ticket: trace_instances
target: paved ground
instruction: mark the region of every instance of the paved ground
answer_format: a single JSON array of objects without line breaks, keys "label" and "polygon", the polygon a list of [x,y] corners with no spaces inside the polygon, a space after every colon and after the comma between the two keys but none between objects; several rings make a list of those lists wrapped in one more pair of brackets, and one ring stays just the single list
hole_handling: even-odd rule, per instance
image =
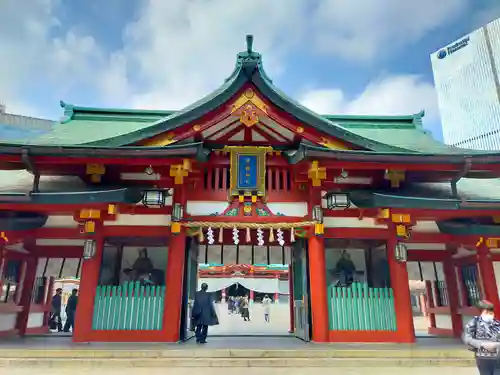
[{"label": "paved ground", "polygon": [[240,314],[228,314],[227,303],[215,304],[219,319],[220,325],[209,328],[209,335],[246,335],[273,336],[288,335],[290,320],[289,306],[288,303],[276,304],[272,305],[270,311],[270,323],[265,322],[264,317],[263,306],[259,303],[252,304],[250,308],[250,313],[251,321],[245,322]]},{"label": "paved ground", "polygon": [[[363,375],[367,374],[374,375],[468,375],[476,374],[474,370],[470,368],[451,368],[441,367],[431,368],[427,367],[417,368],[404,368],[404,372],[399,368],[363,368],[357,369],[343,368],[339,369],[331,368],[257,368],[245,369],[241,368],[236,370],[231,368],[157,368],[133,368],[133,375],[233,375],[238,371],[242,370],[253,375],[303,375],[307,374],[322,375],[332,375],[338,371],[343,375]],[[36,375],[89,375],[96,370],[87,368],[73,369],[41,368],[36,371]],[[0,375],[33,375],[33,369],[14,369],[10,368],[4,369],[0,369]],[[123,375],[123,369],[119,370],[115,370],[99,369],[97,373],[105,375]]]}]

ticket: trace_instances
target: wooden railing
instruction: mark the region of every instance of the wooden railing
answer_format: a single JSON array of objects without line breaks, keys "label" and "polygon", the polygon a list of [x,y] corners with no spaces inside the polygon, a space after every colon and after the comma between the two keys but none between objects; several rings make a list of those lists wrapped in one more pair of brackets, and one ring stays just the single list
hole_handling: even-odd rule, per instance
[{"label": "wooden railing", "polygon": [[330,330],[348,331],[396,331],[396,319],[393,292],[391,288],[371,288],[365,283],[354,283],[349,287],[338,287],[332,286],[328,287],[329,313]]},{"label": "wooden railing", "polygon": [[[290,169],[282,167],[266,167],[266,175],[265,186],[268,197],[272,201],[283,201],[296,200],[297,191],[294,187],[293,177]],[[223,167],[206,168],[203,172],[203,188],[204,192],[203,196],[205,200],[226,200],[230,185],[230,172],[229,168]]]},{"label": "wooden railing", "polygon": [[93,321],[93,330],[161,330],[162,326],[165,296],[165,286],[141,286],[139,282],[131,283],[127,282],[119,286],[97,286],[94,304]]}]

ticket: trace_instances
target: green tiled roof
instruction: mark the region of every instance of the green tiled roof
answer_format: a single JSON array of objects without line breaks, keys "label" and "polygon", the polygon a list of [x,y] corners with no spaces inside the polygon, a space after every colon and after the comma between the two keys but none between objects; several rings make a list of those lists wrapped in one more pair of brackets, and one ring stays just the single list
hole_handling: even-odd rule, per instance
[{"label": "green tiled roof", "polygon": [[340,139],[366,150],[378,152],[394,152],[456,154],[465,151],[436,142],[422,127],[423,112],[406,116],[372,116],[318,115],[287,96],[274,86],[263,70],[261,55],[252,50],[252,37],[247,39],[247,51],[238,54],[236,67],[232,74],[218,90],[180,111],[135,110],[123,109],[106,109],[78,107],[61,103],[65,110],[65,120],[54,126],[53,130],[30,142],[39,145],[72,145],[117,147],[129,145],[179,127],[208,113],[226,102],[242,88],[244,84],[251,82],[275,105],[288,112],[307,126],[311,126],[332,137]]}]

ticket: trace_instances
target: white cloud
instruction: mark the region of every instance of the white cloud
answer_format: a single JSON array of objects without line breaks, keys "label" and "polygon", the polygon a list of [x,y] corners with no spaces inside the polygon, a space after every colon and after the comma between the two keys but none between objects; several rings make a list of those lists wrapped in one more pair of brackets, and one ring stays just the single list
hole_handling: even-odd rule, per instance
[{"label": "white cloud", "polygon": [[[250,33],[255,34],[255,48],[264,54],[266,70],[274,77],[287,67],[281,65],[285,56],[307,53],[315,46],[325,53],[348,58],[371,59],[386,51],[417,40],[431,30],[447,22],[463,11],[470,0],[423,0],[419,2],[395,0],[273,0],[255,0],[251,3],[231,0],[143,0],[135,21],[123,28],[123,48],[115,51],[106,51],[103,43],[71,28],[63,33],[57,14],[58,7],[67,4],[57,0],[31,0],[29,8],[17,0],[3,0],[0,15],[0,48],[2,55],[0,62],[0,100],[6,103],[8,108],[31,114],[46,110],[37,106],[36,100],[25,94],[34,89],[48,97],[79,99],[81,91],[93,98],[93,103],[81,102],[76,104],[89,105],[175,109],[187,105],[219,86],[234,67],[235,53],[244,49],[244,35]],[[335,100],[344,108],[345,99],[341,96]]]},{"label": "white cloud", "polygon": [[322,114],[397,115],[403,115],[414,114],[425,108],[426,114],[426,120],[431,122],[438,120],[439,116],[436,95],[433,85],[415,75],[385,76],[372,82],[366,87],[364,91],[354,98],[349,98],[339,89],[318,89],[305,92],[300,99],[301,103],[314,111]]},{"label": "white cloud", "polygon": [[468,0],[416,0],[349,0],[322,0],[317,8],[316,17],[313,28],[317,37],[315,41],[319,49],[348,59],[355,60],[371,59],[378,55],[382,56],[387,53],[395,50],[402,45],[416,42],[429,32],[450,23],[463,13],[472,1]]}]

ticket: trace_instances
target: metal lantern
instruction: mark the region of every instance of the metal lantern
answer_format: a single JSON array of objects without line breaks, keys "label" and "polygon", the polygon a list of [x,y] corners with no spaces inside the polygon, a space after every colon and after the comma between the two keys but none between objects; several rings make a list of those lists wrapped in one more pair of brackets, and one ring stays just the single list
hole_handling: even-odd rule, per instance
[{"label": "metal lantern", "polygon": [[143,195],[142,200],[143,205],[147,207],[164,207],[165,205],[165,201],[168,194],[167,190],[157,189],[153,189],[155,190],[148,190],[144,191]]},{"label": "metal lantern", "polygon": [[175,222],[180,222],[183,217],[184,208],[183,207],[180,203],[174,203],[172,209],[172,213],[171,220]]},{"label": "metal lantern", "polygon": [[349,196],[347,193],[328,193],[326,196],[327,204],[327,208],[332,210],[337,208],[346,209],[350,207],[351,203]]},{"label": "metal lantern", "polygon": [[406,244],[401,242],[399,242],[396,244],[395,251],[395,257],[396,261],[401,262],[407,262],[408,254],[408,250]]},{"label": "metal lantern", "polygon": [[318,223],[323,223],[323,211],[321,206],[317,205],[313,207],[312,216],[313,220],[317,222]]},{"label": "metal lantern", "polygon": [[83,255],[83,259],[85,260],[89,260],[93,258],[95,256],[96,252],[96,242],[93,240],[85,240],[84,244]]}]

